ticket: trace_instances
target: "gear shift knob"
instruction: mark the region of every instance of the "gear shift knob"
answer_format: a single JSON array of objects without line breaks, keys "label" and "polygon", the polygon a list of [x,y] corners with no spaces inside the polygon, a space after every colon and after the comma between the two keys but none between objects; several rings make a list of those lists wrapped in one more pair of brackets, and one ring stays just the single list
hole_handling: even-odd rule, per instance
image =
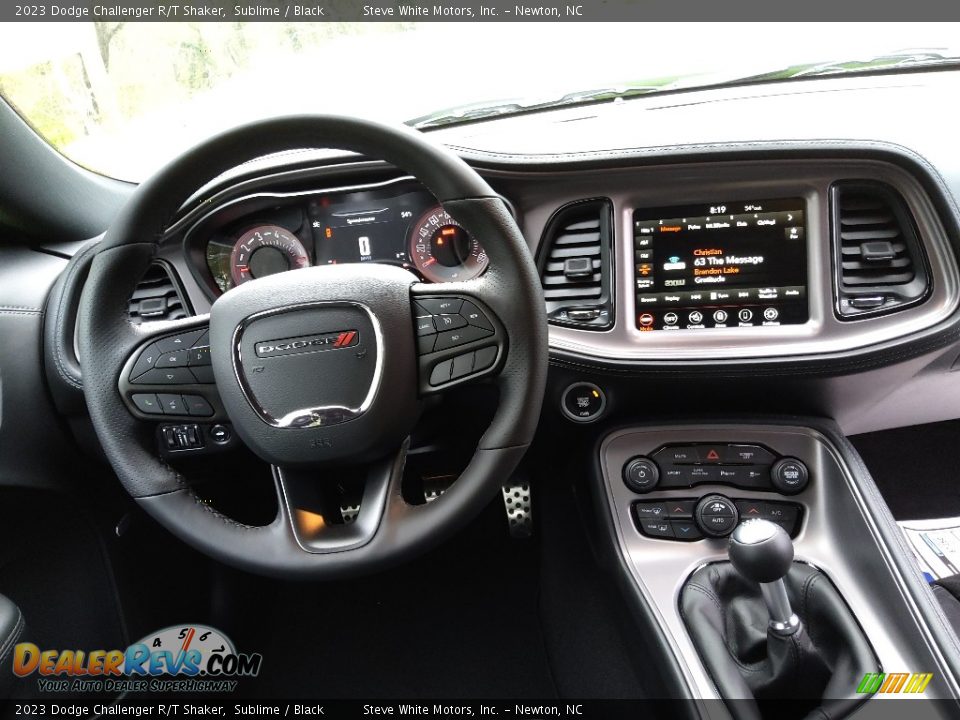
[{"label": "gear shift knob", "polygon": [[784,529],[768,520],[754,519],[740,524],[730,536],[728,554],[730,562],[742,576],[759,584],[770,616],[769,630],[778,635],[784,636],[793,635],[800,627],[800,620],[792,611],[783,579],[789,571],[794,558],[794,549],[791,539]]}]

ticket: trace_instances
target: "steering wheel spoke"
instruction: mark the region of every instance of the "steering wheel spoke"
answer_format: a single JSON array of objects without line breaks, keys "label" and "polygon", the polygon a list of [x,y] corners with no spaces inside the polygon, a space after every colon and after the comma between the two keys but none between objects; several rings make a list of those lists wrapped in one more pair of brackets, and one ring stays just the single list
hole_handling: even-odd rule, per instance
[{"label": "steering wheel spoke", "polygon": [[402,502],[399,491],[406,454],[406,445],[397,454],[354,468],[297,468],[272,466],[273,477],[277,487],[280,515],[299,547],[307,553],[341,552],[356,549],[369,543],[380,528],[390,502]]},{"label": "steering wheel spoke", "polygon": [[484,285],[482,280],[447,286],[418,284],[411,289],[415,333],[417,342],[419,389],[421,395],[433,394],[476,380],[496,375],[502,367],[507,350],[507,334],[501,321],[482,299]]}]

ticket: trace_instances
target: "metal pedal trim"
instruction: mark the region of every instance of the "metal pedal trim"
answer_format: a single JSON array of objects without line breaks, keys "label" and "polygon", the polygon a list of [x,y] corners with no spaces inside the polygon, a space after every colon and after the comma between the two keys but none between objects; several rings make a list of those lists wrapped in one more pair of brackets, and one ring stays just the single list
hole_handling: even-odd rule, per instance
[{"label": "metal pedal trim", "polygon": [[518,480],[512,483],[503,485],[502,490],[509,530],[512,537],[517,538],[529,538],[532,534],[532,511],[531,492],[529,482],[525,480]]}]

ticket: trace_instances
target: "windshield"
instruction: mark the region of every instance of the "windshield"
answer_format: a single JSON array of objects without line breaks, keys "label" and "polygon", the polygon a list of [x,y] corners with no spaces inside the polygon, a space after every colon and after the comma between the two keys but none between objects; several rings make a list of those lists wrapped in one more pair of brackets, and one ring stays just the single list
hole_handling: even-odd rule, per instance
[{"label": "windshield", "polygon": [[122,179],[139,181],[179,152],[226,127],[271,116],[310,112],[347,114],[426,127],[545,107],[705,85],[732,83],[768,73],[775,79],[939,62],[960,56],[960,39],[952,24],[871,24],[869,33],[861,25],[827,24],[470,23],[236,23],[79,22],[6,25],[0,45],[0,93],[56,148],[85,167]]}]

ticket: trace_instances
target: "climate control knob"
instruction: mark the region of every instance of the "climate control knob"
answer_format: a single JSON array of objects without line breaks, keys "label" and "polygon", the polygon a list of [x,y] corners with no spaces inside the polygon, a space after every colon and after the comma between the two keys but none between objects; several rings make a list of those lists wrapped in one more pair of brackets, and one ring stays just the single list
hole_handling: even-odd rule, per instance
[{"label": "climate control knob", "polygon": [[723,537],[728,535],[736,528],[739,521],[739,513],[733,501],[723,495],[713,494],[703,497],[695,507],[694,518],[697,525],[704,534],[710,537]]}]

